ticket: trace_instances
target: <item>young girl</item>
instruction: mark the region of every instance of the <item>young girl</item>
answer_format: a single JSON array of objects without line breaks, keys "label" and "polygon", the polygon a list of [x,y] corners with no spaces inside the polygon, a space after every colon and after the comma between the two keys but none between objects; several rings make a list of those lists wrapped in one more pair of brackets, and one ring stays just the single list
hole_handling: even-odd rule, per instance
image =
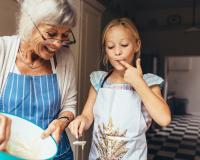
[{"label": "young girl", "polygon": [[169,124],[171,120],[171,116],[168,105],[161,96],[160,86],[163,84],[163,80],[158,76],[151,74],[144,74],[143,76],[139,58],[140,54],[141,42],[139,34],[134,24],[128,18],[120,18],[112,21],[107,25],[103,33],[102,42],[102,50],[104,53],[104,62],[109,62],[112,66],[112,70],[109,72],[97,71],[90,74],[91,86],[88,98],[83,110],[82,114],[78,116],[75,120],[70,123],[69,128],[72,134],[78,139],[82,135],[83,131],[89,129],[94,120],[93,136],[89,159],[90,160],[147,160],[147,147],[145,133],[149,126],[151,118],[161,126],[165,126]]}]

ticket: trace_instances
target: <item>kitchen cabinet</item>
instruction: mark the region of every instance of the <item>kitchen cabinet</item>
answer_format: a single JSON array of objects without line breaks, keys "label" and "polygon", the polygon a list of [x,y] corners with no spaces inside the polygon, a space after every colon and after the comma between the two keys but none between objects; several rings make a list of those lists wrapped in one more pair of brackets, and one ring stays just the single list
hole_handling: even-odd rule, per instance
[{"label": "kitchen cabinet", "polygon": [[[74,54],[75,58],[78,83],[78,103],[77,114],[80,114],[85,103],[88,95],[88,91],[90,86],[89,74],[93,71],[99,69],[99,65],[101,56],[100,48],[101,42],[101,23],[102,15],[104,11],[104,6],[95,0],[70,0],[70,2],[76,11],[77,15],[77,22],[76,26],[73,30],[77,41],[77,43],[73,46],[71,48]],[[91,139],[92,129],[85,134],[83,139],[87,141],[83,155],[81,149],[73,148],[75,155],[76,160],[87,160],[90,146],[90,141]],[[74,140],[71,135],[69,140],[73,141]]]}]

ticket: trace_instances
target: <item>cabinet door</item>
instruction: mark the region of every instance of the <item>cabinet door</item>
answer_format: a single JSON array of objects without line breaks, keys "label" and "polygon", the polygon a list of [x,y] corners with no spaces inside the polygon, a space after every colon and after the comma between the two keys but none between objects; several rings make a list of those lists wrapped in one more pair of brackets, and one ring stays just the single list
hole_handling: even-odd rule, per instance
[{"label": "cabinet door", "polygon": [[78,76],[79,65],[80,49],[80,39],[81,25],[80,27],[81,23],[81,1],[79,0],[68,0],[70,4],[76,13],[76,23],[75,27],[72,28],[72,30],[74,34],[76,40],[76,44],[70,46],[71,51],[72,50],[75,60],[76,69],[76,73],[77,75],[75,76]]},{"label": "cabinet door", "polygon": [[80,84],[81,95],[84,96],[83,101],[85,102],[90,84],[89,75],[92,71],[97,70],[99,67],[100,59],[101,55],[100,50],[100,41],[101,37],[100,33],[101,27],[101,14],[93,8],[88,4],[84,2],[83,7],[82,16],[82,24],[81,31],[82,35],[81,38],[81,59],[80,75],[81,79]]},{"label": "cabinet door", "polygon": [[[88,95],[88,91],[90,87],[90,81],[89,76],[92,71],[100,69],[99,68],[100,61],[101,55],[100,50],[101,40],[100,42],[101,36],[101,19],[102,11],[98,10],[97,8],[86,1],[82,1],[82,6],[81,37],[81,42],[80,40],[81,46],[81,59],[80,57],[81,64],[79,72],[80,73],[79,78],[79,92],[80,90],[79,104],[80,108],[78,110],[79,114],[81,112]],[[78,152],[81,157],[80,156],[79,160],[88,160],[88,156],[90,148],[91,136],[92,131],[91,129],[86,133],[88,134],[84,134],[84,138],[87,142],[87,144],[84,150],[84,153],[80,153],[83,151]]]},{"label": "cabinet door", "polygon": [[[104,7],[96,1],[92,0],[69,0],[72,6],[75,10],[77,15],[77,23],[75,28],[72,29],[75,35],[77,42],[74,46],[70,47],[75,57],[76,66],[77,70],[78,84],[78,101],[77,114],[80,114],[82,110],[87,98],[90,85],[89,75],[93,70],[98,70],[101,56],[100,50],[101,28],[101,17],[103,10],[104,12]],[[91,136],[92,130],[89,130],[83,137],[87,142],[83,152],[80,147],[75,148],[72,143],[72,148],[74,152],[75,160],[88,160],[88,156],[90,148]],[[70,141],[76,140],[68,133]]]},{"label": "cabinet door", "polygon": [[[68,0],[68,1],[76,13],[77,17],[76,18],[76,26],[72,28],[72,30],[74,34],[76,40],[76,44],[70,46],[70,50],[71,50],[74,56],[75,60],[76,76],[78,80],[79,78],[78,79],[79,71],[80,66],[79,68],[79,66],[80,52],[81,54],[80,49],[80,35],[81,30],[80,27],[81,29],[80,23],[81,25],[81,0]],[[77,140],[70,134],[69,130],[66,129],[67,134],[73,151],[75,160],[78,160],[78,149],[73,145],[73,141]],[[80,95],[79,92],[78,90],[78,95]]]}]

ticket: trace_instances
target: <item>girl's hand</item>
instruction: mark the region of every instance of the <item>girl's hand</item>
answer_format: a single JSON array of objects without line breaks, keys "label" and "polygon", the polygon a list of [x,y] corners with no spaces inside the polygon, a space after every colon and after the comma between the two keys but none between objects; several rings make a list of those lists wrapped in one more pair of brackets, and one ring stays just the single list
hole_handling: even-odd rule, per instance
[{"label": "girl's hand", "polygon": [[136,61],[136,68],[124,61],[120,61],[120,62],[126,69],[124,75],[124,80],[129,83],[134,87],[137,85],[139,78],[140,80],[143,76],[141,65],[140,63],[140,59],[138,58]]},{"label": "girl's hand", "polygon": [[45,138],[51,135],[52,135],[57,143],[58,143],[61,137],[62,132],[64,131],[68,124],[66,121],[62,121],[62,119],[56,119],[52,121],[49,125],[47,129],[43,132],[42,137],[43,138]]},{"label": "girl's hand", "polygon": [[0,114],[0,150],[2,151],[6,150],[6,146],[10,136],[11,127],[11,123],[12,123],[10,118],[9,118],[5,116]]},{"label": "girl's hand", "polygon": [[84,132],[87,122],[87,120],[85,116],[81,115],[78,116],[70,123],[68,127],[73,136],[78,139],[80,137],[83,135],[83,130]]}]

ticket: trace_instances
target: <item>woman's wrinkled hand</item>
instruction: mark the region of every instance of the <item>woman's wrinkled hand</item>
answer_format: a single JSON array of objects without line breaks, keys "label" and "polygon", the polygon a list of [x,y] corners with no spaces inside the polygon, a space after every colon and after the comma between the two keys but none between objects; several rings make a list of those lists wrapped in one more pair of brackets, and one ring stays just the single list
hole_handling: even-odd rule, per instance
[{"label": "woman's wrinkled hand", "polygon": [[10,137],[11,129],[11,123],[12,123],[11,119],[5,116],[0,114],[0,150],[2,151],[6,150],[6,146],[8,141]]},{"label": "woman's wrinkled hand", "polygon": [[83,133],[83,132],[85,129],[87,122],[87,118],[85,116],[81,115],[78,116],[70,123],[68,127],[72,135],[77,139],[81,137],[82,137]]},{"label": "woman's wrinkled hand", "polygon": [[61,137],[62,132],[64,131],[68,124],[68,123],[65,122],[60,119],[56,119],[52,121],[49,125],[47,129],[43,132],[42,137],[43,138],[45,138],[51,135],[52,135],[56,142],[58,143]]},{"label": "woman's wrinkled hand", "polygon": [[134,87],[138,84],[138,80],[142,78],[143,76],[143,74],[140,62],[141,60],[138,58],[136,61],[136,68],[124,61],[120,61],[120,62],[126,69],[125,68],[124,79],[125,81],[130,84]]}]

